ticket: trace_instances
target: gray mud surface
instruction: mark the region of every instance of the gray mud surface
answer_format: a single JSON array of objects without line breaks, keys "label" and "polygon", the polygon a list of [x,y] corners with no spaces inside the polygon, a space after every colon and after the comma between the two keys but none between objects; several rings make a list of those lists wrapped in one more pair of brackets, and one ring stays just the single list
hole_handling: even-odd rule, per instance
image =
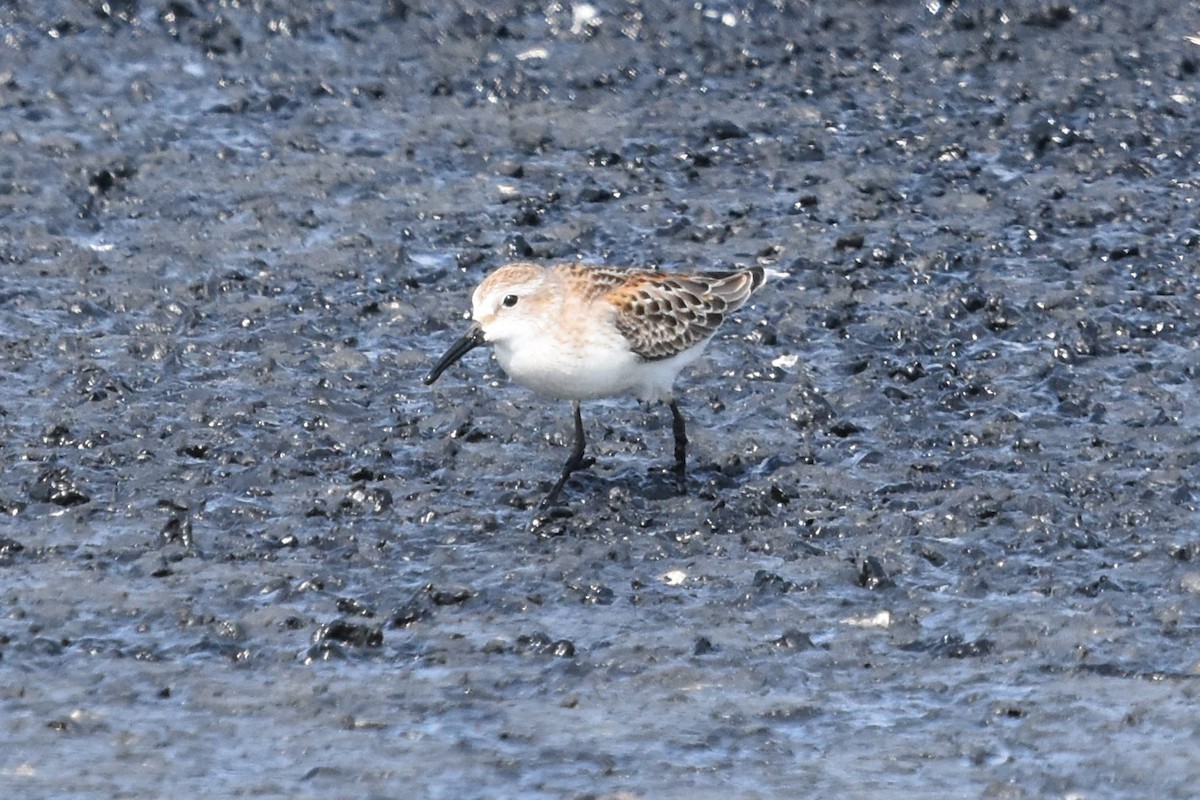
[{"label": "gray mud surface", "polygon": [[[0,785],[4,798],[294,797],[563,798],[1195,797],[1200,780],[1200,362],[1198,86],[1200,6],[1194,2],[665,3],[519,3],[60,0],[0,4]],[[569,409],[510,384],[481,350],[426,389],[419,380],[460,331],[471,288],[490,270],[513,257],[696,269],[759,263],[790,272],[730,320],[678,387],[692,437],[691,495],[672,496],[669,414],[620,399],[584,407],[594,465],[567,483],[567,514],[532,527],[536,504],[568,455]]]}]

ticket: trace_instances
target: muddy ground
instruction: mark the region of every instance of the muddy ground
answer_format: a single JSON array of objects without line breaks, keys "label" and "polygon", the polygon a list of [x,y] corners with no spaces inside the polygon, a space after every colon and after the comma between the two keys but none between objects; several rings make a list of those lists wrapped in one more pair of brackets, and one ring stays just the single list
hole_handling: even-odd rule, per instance
[{"label": "muddy ground", "polygon": [[[1195,2],[961,3],[436,3],[414,0],[328,3],[66,0],[0,6],[0,777],[7,797],[766,798],[783,797],[1194,798],[1200,777],[1200,459],[1197,120],[1200,8]],[[791,273],[731,319],[678,388],[692,438],[691,494],[672,495],[669,415],[624,399],[584,407],[594,466],[567,483],[565,515],[534,526],[535,507],[568,454],[569,409],[509,383],[481,350],[426,389],[419,380],[461,329],[471,287],[510,258],[703,269],[760,264]]]}]

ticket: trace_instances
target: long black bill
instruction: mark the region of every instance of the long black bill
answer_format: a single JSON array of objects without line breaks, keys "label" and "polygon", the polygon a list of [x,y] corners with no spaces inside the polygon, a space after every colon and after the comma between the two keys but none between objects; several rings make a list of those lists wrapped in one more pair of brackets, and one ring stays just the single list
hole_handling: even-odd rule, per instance
[{"label": "long black bill", "polygon": [[479,322],[473,322],[467,332],[450,347],[424,379],[424,385],[430,385],[436,381],[446,369],[456,362],[469,351],[485,343],[483,330]]}]

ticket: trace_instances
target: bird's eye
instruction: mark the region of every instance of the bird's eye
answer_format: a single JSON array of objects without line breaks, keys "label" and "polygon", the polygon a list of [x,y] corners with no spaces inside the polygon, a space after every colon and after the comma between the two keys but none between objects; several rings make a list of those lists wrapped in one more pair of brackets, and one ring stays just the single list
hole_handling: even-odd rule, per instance
[{"label": "bird's eye", "polygon": [[517,295],[513,294],[509,294],[504,297],[502,301],[503,306],[508,307],[512,307],[516,305],[519,299]]}]

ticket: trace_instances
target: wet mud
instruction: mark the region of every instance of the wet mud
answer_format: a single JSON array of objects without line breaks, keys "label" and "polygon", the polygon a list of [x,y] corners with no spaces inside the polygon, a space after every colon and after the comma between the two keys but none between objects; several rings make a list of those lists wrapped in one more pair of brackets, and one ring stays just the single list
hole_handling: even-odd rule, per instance
[{"label": "wet mud", "polygon": [[[0,782],[11,797],[289,796],[432,797],[1192,797],[1200,777],[1200,542],[1197,72],[1200,8],[1193,3],[705,3],[127,2],[6,3],[0,10],[0,726]],[[570,409],[511,384],[481,349],[426,388],[420,379],[460,331],[472,287],[491,269],[512,258],[698,269],[757,264],[788,272],[733,317],[677,386],[691,441],[690,494],[674,495],[669,413],[622,399],[584,405],[592,466],[567,482],[564,512],[533,524],[571,443]]]}]

